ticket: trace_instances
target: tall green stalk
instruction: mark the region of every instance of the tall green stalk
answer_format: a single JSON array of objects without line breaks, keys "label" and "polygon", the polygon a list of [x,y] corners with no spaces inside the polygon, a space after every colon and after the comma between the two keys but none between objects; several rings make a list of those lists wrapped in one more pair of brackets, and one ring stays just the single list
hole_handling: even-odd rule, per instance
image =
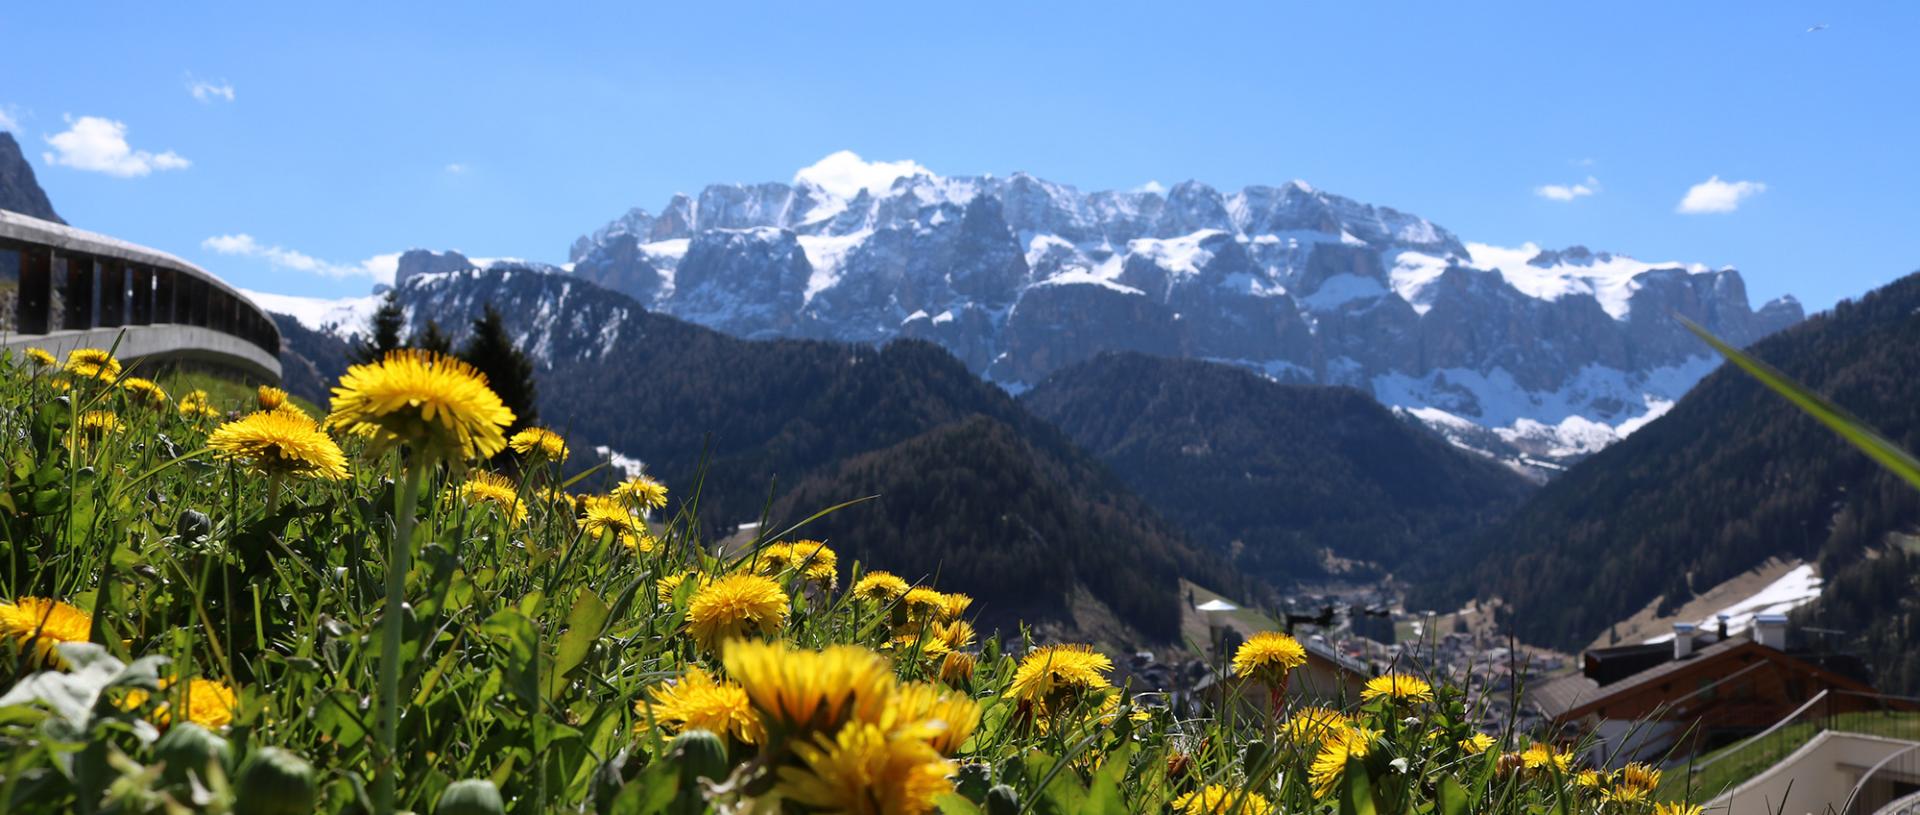
[{"label": "tall green stalk", "polygon": [[387,815],[396,811],[396,785],[398,758],[396,749],[399,711],[400,655],[404,624],[405,579],[410,566],[411,540],[419,490],[427,466],[411,456],[402,458],[403,478],[394,513],[394,537],[390,543],[386,587],[386,601],[383,613],[382,650],[379,673],[379,718],[378,741],[380,753],[375,782],[375,802],[378,815]]}]

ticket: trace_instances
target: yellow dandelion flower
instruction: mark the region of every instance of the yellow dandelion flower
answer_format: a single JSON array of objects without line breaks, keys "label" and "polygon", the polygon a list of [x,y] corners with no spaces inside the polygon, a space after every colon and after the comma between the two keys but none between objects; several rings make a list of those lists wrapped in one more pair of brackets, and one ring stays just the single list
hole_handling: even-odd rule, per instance
[{"label": "yellow dandelion flower", "polygon": [[1017,667],[1009,689],[1010,694],[1024,702],[1049,703],[1058,697],[1106,689],[1113,686],[1104,674],[1113,668],[1111,660],[1095,651],[1089,645],[1056,645],[1035,648],[1024,657]]},{"label": "yellow dandelion flower", "polygon": [[614,496],[649,510],[664,507],[667,502],[668,488],[659,481],[649,476],[642,474],[622,482],[613,489]]},{"label": "yellow dandelion flower", "polygon": [[910,683],[898,687],[892,698],[892,721],[897,724],[919,728],[928,738],[928,743],[944,756],[955,755],[977,729],[980,719],[979,705],[967,696],[928,683]]},{"label": "yellow dandelion flower", "polygon": [[473,472],[461,483],[450,490],[453,496],[471,508],[479,508],[489,506],[495,509],[507,520],[517,524],[525,519],[527,512],[525,505],[520,499],[515,484],[504,476],[490,472]]},{"label": "yellow dandelion flower", "polygon": [[717,681],[702,668],[695,666],[673,683],[656,686],[649,694],[649,703],[636,704],[636,711],[654,724],[675,732],[690,729],[704,729],[719,734],[729,734],[741,742],[757,744],[765,741],[765,733],[743,688],[731,682]]},{"label": "yellow dandelion flower", "polygon": [[940,680],[951,685],[960,686],[970,683],[976,668],[976,658],[970,654],[959,652],[953,652],[945,655],[942,661],[939,672]]},{"label": "yellow dandelion flower", "polygon": [[37,368],[49,368],[57,365],[57,359],[51,354],[45,350],[37,347],[29,347],[24,350],[25,357]]},{"label": "yellow dandelion flower", "polygon": [[1575,774],[1575,784],[1581,788],[1596,789],[1606,784],[1606,777],[1596,769],[1584,769]]},{"label": "yellow dandelion flower", "polygon": [[125,377],[119,381],[119,386],[128,396],[132,402],[147,407],[159,408],[168,406],[170,402],[168,395],[158,384],[148,379],[137,377]]},{"label": "yellow dandelion flower", "polygon": [[1238,648],[1232,661],[1232,671],[1236,676],[1250,677],[1270,685],[1280,685],[1291,670],[1305,664],[1307,658],[1305,649],[1296,639],[1284,633],[1262,632],[1252,636]]},{"label": "yellow dandelion flower", "polygon": [[209,395],[203,390],[195,389],[182,396],[177,403],[177,408],[181,415],[189,420],[204,419],[215,419],[220,417],[221,413],[211,405]]},{"label": "yellow dandelion flower", "polygon": [[696,641],[710,651],[717,650],[723,642],[753,633],[774,634],[783,628],[789,612],[790,599],[777,583],[762,575],[734,574],[718,578],[701,586],[691,599],[687,613],[689,629]]},{"label": "yellow dandelion flower", "polygon": [[619,538],[622,545],[632,552],[639,554],[649,554],[656,550],[658,543],[657,539],[648,531],[643,529],[633,533],[622,533]]},{"label": "yellow dandelion flower", "polygon": [[1654,815],[1703,815],[1703,806],[1681,802],[1673,803],[1656,803],[1653,808]]},{"label": "yellow dandelion flower", "polygon": [[77,378],[114,381],[122,372],[121,363],[105,350],[94,348],[80,348],[69,353],[65,368],[67,373]]},{"label": "yellow dandelion flower", "polygon": [[721,658],[728,675],[743,686],[772,736],[783,737],[803,732],[833,733],[849,722],[883,724],[896,683],[892,668],[884,658],[866,648],[850,645],[831,646],[821,651],[797,649],[780,642],[737,641],[729,644]]},{"label": "yellow dandelion flower", "polygon": [[94,410],[84,412],[78,417],[76,427],[89,438],[96,438],[121,431],[125,425],[112,411]]},{"label": "yellow dandelion flower", "polygon": [[86,642],[90,640],[91,618],[89,614],[64,602],[35,597],[21,597],[12,603],[0,602],[0,638],[10,638],[33,653],[32,663],[41,666],[59,666],[64,664],[55,647],[63,642]]},{"label": "yellow dandelion flower", "polygon": [[289,404],[287,392],[279,388],[267,385],[259,385],[256,391],[257,402],[260,410],[269,411],[275,410],[284,405]]},{"label": "yellow dandelion flower", "polygon": [[928,637],[915,634],[904,634],[895,637],[882,646],[882,650],[892,652],[898,657],[914,655],[929,661],[941,659],[953,650],[942,640],[936,637]]},{"label": "yellow dandelion flower", "polygon": [[1389,673],[1369,679],[1361,694],[1362,701],[1372,701],[1383,697],[1397,703],[1419,703],[1430,702],[1434,699],[1431,685],[1425,681],[1413,676],[1395,673]]},{"label": "yellow dandelion flower", "polygon": [[973,598],[963,593],[945,593],[940,614],[941,619],[948,621],[958,620],[973,603]]},{"label": "yellow dandelion flower", "polygon": [[1179,815],[1268,815],[1274,810],[1271,804],[1263,795],[1247,790],[1236,790],[1217,784],[1181,795],[1173,803],[1173,811]]},{"label": "yellow dandelion flower", "polygon": [[917,620],[926,620],[937,619],[944,613],[946,606],[946,595],[931,588],[923,587],[914,587],[906,593],[902,602],[910,617]]},{"label": "yellow dandelion flower", "polygon": [[1642,803],[1651,800],[1653,790],[1629,785],[1620,784],[1603,792],[1602,797],[1603,801],[1626,806]]},{"label": "yellow dandelion flower", "polygon": [[647,532],[644,525],[624,502],[608,496],[587,496],[583,502],[583,513],[580,521],[583,532],[588,538],[597,539],[604,534],[625,535],[638,535]]},{"label": "yellow dandelion flower", "polygon": [[791,570],[802,572],[806,579],[830,585],[837,584],[837,554],[819,541],[803,540],[798,542],[769,544],[757,555],[763,573],[778,574]]},{"label": "yellow dandelion flower", "polygon": [[696,585],[700,585],[704,580],[704,576],[694,571],[679,571],[662,576],[656,582],[656,590],[663,600],[670,599],[687,580],[693,579]]},{"label": "yellow dandelion flower", "polygon": [[863,574],[851,590],[857,599],[880,604],[889,603],[906,594],[910,587],[905,580],[889,572],[876,570]]},{"label": "yellow dandelion flower", "polygon": [[954,766],[926,742],[909,733],[889,733],[872,724],[854,723],[840,730],[833,738],[821,733],[813,741],[796,743],[793,749],[801,764],[779,768],[776,791],[783,799],[818,811],[858,815],[915,815],[936,811],[935,797],[951,791]]},{"label": "yellow dandelion flower", "polygon": [[1353,721],[1348,715],[1327,708],[1310,706],[1297,709],[1290,713],[1282,727],[1283,734],[1294,743],[1303,746],[1320,744],[1330,737],[1344,732],[1353,726]]},{"label": "yellow dandelion flower", "polygon": [[402,443],[417,445],[430,457],[457,460],[489,458],[505,448],[504,429],[514,421],[514,414],[488,386],[485,376],[466,363],[452,357],[418,349],[391,352],[380,362],[352,366],[333,390],[333,405],[325,425],[371,439],[370,451],[376,456]]},{"label": "yellow dandelion flower", "polygon": [[1662,775],[1662,770],[1642,762],[1632,762],[1624,766],[1620,771],[1619,785],[1636,787],[1651,791],[1659,786]]},{"label": "yellow dandelion flower", "polygon": [[298,411],[282,409],[271,411],[258,411],[219,426],[208,437],[208,444],[219,458],[240,461],[257,472],[268,475],[288,475],[335,480],[349,478],[345,456],[336,442],[323,431],[313,419]]},{"label": "yellow dandelion flower", "polygon": [[1497,742],[1490,736],[1483,733],[1476,733],[1468,737],[1461,739],[1457,744],[1462,751],[1470,755],[1479,755],[1493,748]]},{"label": "yellow dandelion flower", "polygon": [[974,643],[976,638],[976,631],[972,625],[963,620],[954,620],[948,623],[935,625],[930,631],[932,637],[942,642],[950,649],[959,650],[971,647]]},{"label": "yellow dandelion flower", "polygon": [[1348,728],[1326,739],[1310,765],[1309,778],[1315,798],[1325,798],[1331,796],[1344,774],[1349,760],[1363,758],[1369,753],[1373,741],[1379,732],[1362,728]]},{"label": "yellow dandelion flower", "polygon": [[1556,751],[1544,743],[1535,743],[1520,755],[1524,769],[1535,770],[1551,767],[1562,773],[1568,771],[1571,765],[1571,753]]},{"label": "yellow dandelion flower", "polygon": [[[237,703],[237,696],[234,690],[224,682],[197,677],[187,682],[183,692],[187,712],[184,719],[212,730],[224,729],[231,723]],[[166,699],[155,705],[147,714],[148,721],[165,728],[175,721],[173,693],[168,692]],[[150,697],[146,691],[137,689],[128,692],[120,704],[124,710],[135,710],[145,705]],[[171,680],[163,679],[159,682],[163,692],[174,684]]]},{"label": "yellow dandelion flower", "polygon": [[561,463],[566,461],[569,455],[569,448],[562,437],[550,430],[539,427],[529,427],[514,434],[508,441],[508,446],[517,453],[526,457],[548,462]]}]

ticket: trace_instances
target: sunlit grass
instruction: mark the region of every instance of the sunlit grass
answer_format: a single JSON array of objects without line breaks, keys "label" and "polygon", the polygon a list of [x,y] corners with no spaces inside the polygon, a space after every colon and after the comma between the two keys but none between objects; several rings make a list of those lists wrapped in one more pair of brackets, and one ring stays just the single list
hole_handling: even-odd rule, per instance
[{"label": "sunlit grass", "polygon": [[[1645,779],[1613,774],[1582,786],[1573,769],[1580,746],[1539,744],[1518,733],[1476,734],[1478,699],[1411,679],[1378,683],[1378,699],[1308,714],[1287,679],[1295,651],[1270,636],[1243,663],[1254,675],[1213,684],[1208,692],[1161,693],[1128,680],[1106,654],[973,628],[979,605],[931,587],[863,579],[865,564],[839,562],[829,542],[804,542],[805,527],[763,530],[720,553],[696,521],[698,486],[631,482],[606,495],[561,480],[560,461],[512,459],[496,473],[456,452],[499,418],[454,379],[431,386],[471,410],[460,439],[403,412],[433,395],[368,402],[346,427],[380,423],[382,456],[357,435],[334,433],[350,462],[345,480],[273,457],[320,454],[316,444],[226,446],[215,429],[261,407],[254,390],[187,373],[163,379],[169,390],[205,391],[209,411],[137,403],[113,384],[11,359],[0,361],[0,437],[7,438],[0,506],[0,595],[59,599],[92,616],[85,642],[56,645],[61,667],[44,665],[43,631],[19,624],[6,631],[0,712],[0,810],[9,811],[824,812],[1503,812],[1592,811]],[[78,417],[104,410],[119,428],[87,431]],[[363,388],[408,387],[360,372]],[[1617,799],[1606,812],[1651,812]]]}]

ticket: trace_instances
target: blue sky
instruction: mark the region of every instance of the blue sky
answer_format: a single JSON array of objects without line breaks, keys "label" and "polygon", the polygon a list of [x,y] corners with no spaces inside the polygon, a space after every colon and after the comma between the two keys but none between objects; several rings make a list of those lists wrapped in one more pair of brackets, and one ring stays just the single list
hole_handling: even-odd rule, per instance
[{"label": "blue sky", "polygon": [[[1224,189],[1300,178],[1326,190],[1424,215],[1473,242],[1604,248],[1648,259],[1738,266],[1755,302],[1789,291],[1817,309],[1919,268],[1920,60],[1912,49],[1920,5],[1447,3],[1077,4],[629,4],[560,8],[555,4],[408,4],[116,5],[107,13],[46,2],[0,11],[0,108],[68,221],[183,255],[246,287],[292,294],[345,295],[367,291],[363,260],[415,246],[563,262],[570,241],[635,205],[657,210],[671,194],[714,182],[782,180],[829,153],[847,148],[873,160],[911,159],[943,174],[1028,172],[1089,190],[1197,178]],[[249,235],[251,254],[220,254],[209,238]],[[1692,188],[1717,177],[1694,201],[1712,212],[1678,212]]]}]

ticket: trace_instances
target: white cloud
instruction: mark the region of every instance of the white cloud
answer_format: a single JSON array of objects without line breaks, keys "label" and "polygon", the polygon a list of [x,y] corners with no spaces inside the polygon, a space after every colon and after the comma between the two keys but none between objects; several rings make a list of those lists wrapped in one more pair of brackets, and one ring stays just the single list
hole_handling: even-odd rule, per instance
[{"label": "white cloud", "polygon": [[867,162],[851,151],[843,150],[829,155],[812,165],[797,172],[794,177],[794,183],[810,183],[837,197],[852,198],[863,188],[872,190],[876,195],[887,190],[896,179],[921,174],[932,175],[931,171],[911,160],[888,162]]},{"label": "white cloud", "polygon": [[69,129],[44,139],[55,150],[43,153],[43,158],[49,165],[63,165],[86,171],[99,172],[120,177],[135,177],[147,175],[154,171],[185,169],[191,165],[190,161],[170,150],[157,154],[148,151],[132,149],[126,139],[125,123],[100,117],[83,116],[76,119],[68,115]]},{"label": "white cloud", "polygon": [[18,122],[12,113],[12,109],[8,106],[0,105],[0,130],[17,132],[19,128]]},{"label": "white cloud", "polygon": [[1156,180],[1150,180],[1145,183],[1133,189],[1132,192],[1139,193],[1164,193],[1166,189],[1161,183]]},{"label": "white cloud", "polygon": [[455,162],[445,165],[444,171],[450,174],[458,175],[467,173],[470,169],[466,164]]},{"label": "white cloud", "polygon": [[246,232],[209,237],[202,242],[202,248],[224,255],[260,258],[276,269],[303,272],[337,278],[366,277],[378,283],[391,284],[395,278],[400,253],[377,255],[354,264],[340,264],[319,259],[301,252],[273,245],[263,245]]},{"label": "white cloud", "polygon": [[1596,177],[1588,176],[1585,182],[1568,185],[1549,184],[1538,187],[1534,191],[1536,195],[1554,201],[1567,202],[1596,194],[1600,188],[1600,184]]},{"label": "white cloud", "polygon": [[188,90],[195,99],[203,103],[209,103],[216,100],[231,102],[235,101],[235,92],[233,86],[227,81],[214,82],[206,80],[196,80],[189,77],[188,84]]},{"label": "white cloud", "polygon": [[1676,208],[1677,212],[1685,214],[1722,213],[1735,211],[1742,200],[1766,191],[1766,184],[1754,181],[1723,181],[1716,174],[1707,180],[1691,187]]}]

